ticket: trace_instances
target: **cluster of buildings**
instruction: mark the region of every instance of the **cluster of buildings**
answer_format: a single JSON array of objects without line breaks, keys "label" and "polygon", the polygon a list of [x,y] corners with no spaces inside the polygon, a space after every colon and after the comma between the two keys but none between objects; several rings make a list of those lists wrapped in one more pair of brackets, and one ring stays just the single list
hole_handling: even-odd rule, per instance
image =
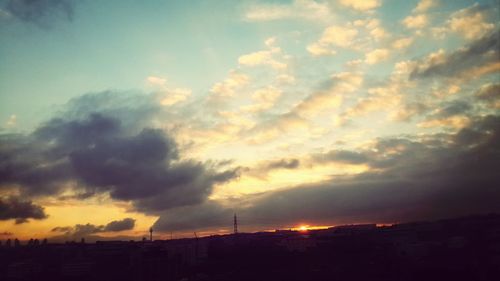
[{"label": "cluster of buildings", "polygon": [[0,280],[132,280],[136,281],[179,280],[189,281],[222,280],[493,280],[500,275],[500,215],[488,215],[456,219],[380,226],[372,224],[338,226],[326,229],[305,231],[279,230],[273,232],[243,233],[189,239],[128,241],[114,241],[90,243],[85,242],[56,244],[33,240],[24,246],[12,241],[2,243],[0,247]]}]

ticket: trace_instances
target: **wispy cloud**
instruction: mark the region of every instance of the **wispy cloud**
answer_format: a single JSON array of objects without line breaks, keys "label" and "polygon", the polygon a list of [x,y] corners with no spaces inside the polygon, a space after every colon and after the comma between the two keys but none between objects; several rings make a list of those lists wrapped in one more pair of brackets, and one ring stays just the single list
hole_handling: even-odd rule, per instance
[{"label": "wispy cloud", "polygon": [[340,0],[339,3],[344,6],[351,8],[355,10],[362,11],[364,12],[371,11],[376,8],[380,7],[382,5],[382,1],[380,0]]},{"label": "wispy cloud", "polygon": [[54,20],[60,19],[70,21],[73,19],[75,2],[72,0],[10,0],[6,3],[5,10],[6,12],[13,17],[24,22],[35,24],[42,27],[49,27]]},{"label": "wispy cloud", "polygon": [[288,19],[299,19],[312,20],[312,21],[325,19],[331,16],[330,10],[328,4],[317,2],[313,0],[295,0],[290,4],[267,4],[261,3],[250,6],[244,15],[244,18],[249,21],[268,21]]}]

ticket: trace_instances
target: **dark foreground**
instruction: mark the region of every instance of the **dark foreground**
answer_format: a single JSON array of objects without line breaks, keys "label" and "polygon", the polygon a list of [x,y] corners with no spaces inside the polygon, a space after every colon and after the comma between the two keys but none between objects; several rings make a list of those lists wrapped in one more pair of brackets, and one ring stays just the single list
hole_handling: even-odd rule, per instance
[{"label": "dark foreground", "polygon": [[4,242],[0,248],[0,280],[138,280],[225,280],[229,281],[250,280],[448,280],[500,280],[500,215],[489,215],[448,220],[402,224],[386,227],[377,227],[373,225],[360,225],[337,227],[330,229],[304,232],[286,231],[206,237],[202,238],[147,242],[98,242],[94,244],[78,243],[8,246]]}]

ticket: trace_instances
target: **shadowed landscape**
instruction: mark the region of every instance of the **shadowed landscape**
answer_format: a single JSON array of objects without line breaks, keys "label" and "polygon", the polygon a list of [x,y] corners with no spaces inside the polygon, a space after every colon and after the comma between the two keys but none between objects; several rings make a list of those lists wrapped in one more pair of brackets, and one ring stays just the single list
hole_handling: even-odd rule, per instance
[{"label": "shadowed landscape", "polygon": [[373,224],[346,225],[317,230],[278,230],[271,232],[241,233],[187,239],[128,241],[99,241],[95,243],[76,242],[56,243],[34,240],[21,244],[11,241],[3,242],[0,248],[0,280],[142,280],[146,281],[167,280],[277,280],[466,280],[489,280],[500,274],[500,215],[493,214],[444,220],[403,223],[390,226],[377,226]]}]

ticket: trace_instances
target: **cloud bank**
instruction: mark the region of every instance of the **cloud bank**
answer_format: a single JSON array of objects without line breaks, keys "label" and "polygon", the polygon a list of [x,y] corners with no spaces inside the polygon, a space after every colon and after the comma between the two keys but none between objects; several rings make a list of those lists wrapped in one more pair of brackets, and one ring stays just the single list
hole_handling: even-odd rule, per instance
[{"label": "cloud bank", "polygon": [[323,154],[316,154],[311,158],[319,163],[327,161],[345,163],[370,165],[371,171],[352,176],[333,177],[329,180],[256,195],[237,201],[237,204],[230,206],[210,202],[195,206],[176,208],[162,214],[154,228],[169,231],[230,226],[232,212],[237,212],[243,226],[247,227],[267,225],[272,226],[293,226],[303,222],[314,224],[331,224],[371,222],[389,223],[393,222],[439,218],[477,213],[500,212],[500,179],[496,170],[500,163],[500,117],[491,115],[481,118],[477,118],[467,127],[454,134],[444,134],[427,135],[420,138],[399,137],[378,139],[372,147],[360,151],[332,150]]},{"label": "cloud bank", "polygon": [[103,232],[116,232],[128,230],[132,230],[135,225],[135,219],[131,218],[127,218],[120,220],[112,221],[105,225],[94,225],[89,223],[85,224],[76,224],[75,226],[59,227],[52,228],[52,232],[60,232],[64,233],[69,236],[81,237],[92,234]]},{"label": "cloud bank", "polygon": [[[90,223],[84,224],[77,224],[73,226],[56,227],[51,230],[51,232],[56,234],[57,236],[51,237],[51,241],[75,241],[79,240],[83,238],[89,241],[116,239],[116,237],[109,238],[100,235],[103,233],[113,233],[115,234],[122,231],[130,230],[134,229],[136,220],[132,218],[125,218],[121,220],[112,221],[104,225],[95,225]],[[133,237],[128,237],[120,236],[120,238],[130,239]]]},{"label": "cloud bank", "polygon": [[[27,135],[9,134],[0,136],[0,190],[16,192],[28,198],[44,196],[58,196],[69,189],[82,198],[105,193],[115,200],[131,202],[135,209],[145,212],[154,212],[182,206],[202,203],[210,195],[215,184],[227,181],[237,176],[237,170],[216,171],[214,163],[205,163],[188,159],[181,159],[175,142],[166,130],[147,126],[162,112],[153,95],[143,96],[104,92],[86,95],[73,100],[66,106],[66,111],[42,124],[32,133]],[[9,208],[5,218],[21,218],[31,216],[22,212],[21,208]],[[41,214],[36,215],[30,214],[34,218],[43,218]],[[161,116],[168,118],[167,114]]]}]

